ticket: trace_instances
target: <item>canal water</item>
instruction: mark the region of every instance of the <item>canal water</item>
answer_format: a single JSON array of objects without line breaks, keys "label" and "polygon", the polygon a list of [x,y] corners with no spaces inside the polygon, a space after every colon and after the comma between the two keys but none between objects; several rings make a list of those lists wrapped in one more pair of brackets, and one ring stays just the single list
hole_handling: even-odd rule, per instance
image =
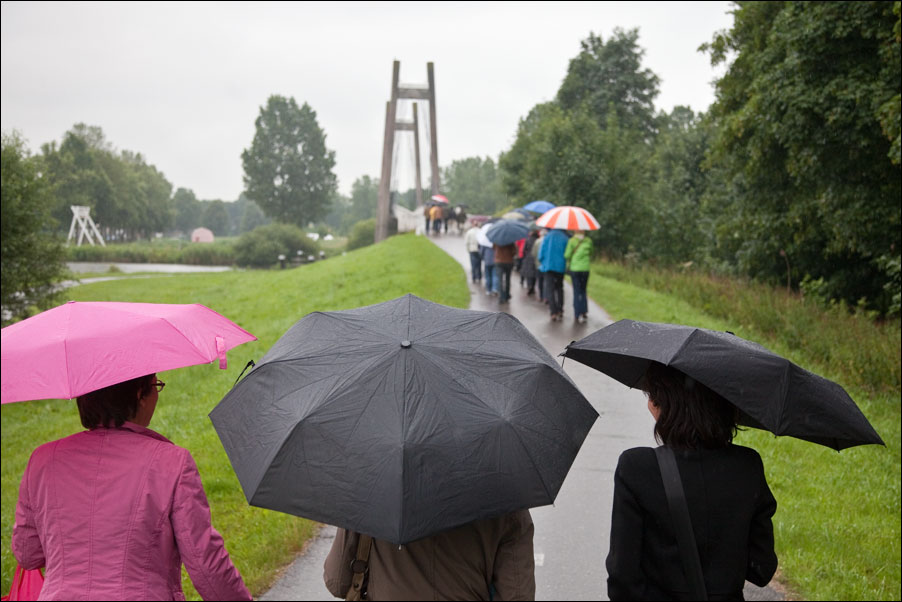
[{"label": "canal water", "polygon": [[232,266],[201,266],[182,264],[136,263],[87,262],[67,262],[69,269],[74,273],[109,273],[111,266],[123,273],[152,272],[171,273],[223,272],[232,270]]}]

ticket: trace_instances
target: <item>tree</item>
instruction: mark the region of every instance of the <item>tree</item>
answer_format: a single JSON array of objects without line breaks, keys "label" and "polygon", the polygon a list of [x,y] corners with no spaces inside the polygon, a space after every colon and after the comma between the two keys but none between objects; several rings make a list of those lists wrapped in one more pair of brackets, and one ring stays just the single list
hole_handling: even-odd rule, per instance
[{"label": "tree", "polygon": [[224,202],[221,200],[206,201],[203,212],[202,225],[210,230],[217,236],[225,236],[229,234],[230,226],[229,214]]},{"label": "tree", "polygon": [[108,176],[98,163],[97,156],[98,150],[91,146],[86,139],[76,133],[82,124],[78,124],[63,136],[62,142],[58,147],[55,142],[42,145],[42,163],[41,171],[48,185],[52,200],[52,215],[61,229],[67,227],[72,218],[71,206],[75,205],[91,207],[94,221],[101,221],[98,217],[98,208],[104,213],[103,221],[111,217],[115,207],[113,186]]},{"label": "tree", "polygon": [[244,204],[244,211],[240,219],[239,226],[236,233],[240,234],[246,232],[250,231],[260,226],[265,225],[270,223],[257,204],[249,200]]},{"label": "tree", "polygon": [[570,61],[567,74],[557,94],[557,101],[564,110],[572,110],[585,104],[602,126],[606,123],[609,112],[614,112],[621,129],[640,131],[647,138],[655,133],[654,100],[658,93],[659,78],[648,69],[642,69],[641,63],[644,52],[637,44],[638,34],[637,28],[626,32],[616,27],[612,37],[605,43],[601,36],[590,33],[589,37],[582,41],[580,54]]},{"label": "tree", "polygon": [[0,224],[0,291],[4,326],[8,321],[7,316],[13,319],[26,318],[32,305],[44,310],[53,304],[56,286],[66,270],[61,242],[54,234],[56,224],[50,214],[52,202],[46,181],[39,174],[37,161],[29,155],[24,141],[16,132],[2,135],[2,150],[0,154],[0,188],[2,192]]},{"label": "tree", "polygon": [[644,244],[649,217],[641,169],[647,158],[647,148],[635,140],[635,134],[620,128],[615,113],[609,113],[603,128],[585,108],[568,112],[553,102],[535,107],[528,117],[521,121],[514,146],[499,161],[504,173],[503,181],[512,197],[520,204],[539,199],[547,200],[556,204],[580,206],[590,211],[601,223],[602,229],[593,234],[597,247],[612,255],[621,255]]},{"label": "tree", "polygon": [[471,214],[485,214],[492,215],[509,206],[510,201],[504,191],[497,167],[492,158],[469,157],[464,159],[454,160],[450,166],[443,169],[442,179],[444,192],[453,204],[467,204],[467,212]]},{"label": "tree", "polygon": [[203,208],[192,190],[179,187],[172,196],[172,202],[174,210],[174,227],[182,232],[186,234],[191,234],[192,230],[201,225],[201,220]]},{"label": "tree", "polygon": [[711,222],[704,213],[702,200],[708,185],[707,175],[703,169],[711,126],[702,115],[697,115],[688,107],[676,106],[670,114],[660,114],[658,118],[658,134],[653,144],[651,156],[646,166],[645,179],[648,183],[648,197],[651,219],[646,229],[645,251],[649,256],[666,263],[705,259]]},{"label": "tree", "polygon": [[871,307],[886,310],[890,301],[885,289],[895,276],[900,256],[900,169],[892,147],[898,136],[898,121],[886,107],[896,103],[902,83],[898,21],[894,2],[739,2],[732,30],[718,34],[707,48],[714,63],[724,62],[731,52],[736,57],[717,86],[717,101],[711,110],[720,127],[710,163],[727,172],[733,206],[719,235],[743,239],[737,251],[740,264],[750,275],[777,280],[785,277],[787,260],[795,283],[805,278],[823,281],[823,293],[854,303],[863,296]]},{"label": "tree", "polygon": [[90,206],[93,219],[106,233],[124,231],[129,237],[144,236],[167,229],[172,223],[173,211],[170,205],[171,185],[155,167],[147,163],[141,154],[128,151],[116,152],[99,127],[76,124],[64,137],[58,148],[54,142],[42,146],[42,174],[49,184],[51,194],[55,200],[53,214],[62,228],[68,226],[72,217],[70,205]]},{"label": "tree", "polygon": [[375,218],[378,201],[379,187],[379,182],[378,178],[372,178],[368,175],[364,175],[353,182],[351,191],[350,204],[348,212],[342,221],[346,231],[351,226],[358,222],[371,218]]},{"label": "tree", "polygon": [[318,125],[315,113],[306,102],[299,108],[294,99],[273,95],[261,109],[256,122],[256,132],[251,146],[241,153],[247,197],[257,203],[266,215],[276,220],[302,227],[323,217],[328,211],[328,205],[337,187],[337,179],[332,170],[335,164],[335,153],[326,148],[324,131]]}]

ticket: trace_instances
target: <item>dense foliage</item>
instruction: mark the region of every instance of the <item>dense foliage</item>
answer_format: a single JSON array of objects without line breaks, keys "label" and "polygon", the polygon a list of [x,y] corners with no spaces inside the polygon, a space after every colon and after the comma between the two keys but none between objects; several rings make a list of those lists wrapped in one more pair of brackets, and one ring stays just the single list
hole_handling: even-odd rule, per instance
[{"label": "dense foliage", "polygon": [[772,277],[787,273],[784,259],[789,261],[794,281],[806,277],[819,281],[822,293],[854,302],[861,296],[882,309],[892,303],[883,287],[892,282],[892,269],[898,274],[902,185],[898,154],[890,149],[899,136],[899,125],[881,119],[889,105],[898,108],[902,66],[892,2],[798,2],[772,3],[740,2],[732,30],[718,35],[709,47],[714,62],[723,62],[728,52],[737,57],[717,85],[718,101],[711,110],[719,125],[711,151],[711,163],[724,168],[729,196],[721,209],[732,216],[718,232],[719,242],[735,251],[739,268],[755,276]]},{"label": "dense foliage", "polygon": [[328,213],[329,205],[337,186],[337,179],[334,173],[335,153],[326,148],[325,134],[318,124],[315,111],[306,103],[299,107],[294,99],[272,95],[255,122],[256,130],[251,146],[241,153],[247,197],[257,203],[266,215],[275,220],[304,227],[309,223],[317,221]]},{"label": "dense foliage", "polygon": [[443,192],[454,205],[466,205],[467,212],[471,214],[479,214],[494,215],[509,205],[509,200],[503,188],[498,168],[493,158],[468,157],[468,158],[453,161],[450,165],[442,170]]},{"label": "dense foliage", "polygon": [[0,202],[0,282],[0,305],[2,309],[2,324],[27,316],[33,305],[43,310],[53,305],[56,283],[65,272],[61,242],[51,229],[54,222],[50,216],[52,198],[48,193],[46,182],[39,175],[36,158],[30,156],[21,137],[15,133],[3,135],[0,153],[0,176],[2,195]]},{"label": "dense foliage", "polygon": [[141,154],[128,151],[116,151],[106,139],[101,127],[76,124],[70,131],[66,132],[61,143],[52,142],[42,145],[42,176],[48,183],[53,201],[53,215],[60,228],[67,228],[72,220],[72,204],[91,207],[91,216],[107,240],[122,240],[146,237],[153,233],[167,230],[172,224],[171,199],[172,185],[154,166],[147,163]]},{"label": "dense foliage", "polygon": [[324,221],[337,232],[348,233],[356,223],[366,219],[375,218],[379,191],[379,179],[365,175],[353,181],[350,199],[337,194],[332,204],[331,211]]},{"label": "dense foliage", "polygon": [[306,256],[311,254],[316,255],[318,251],[317,244],[312,240],[299,228],[288,224],[275,223],[259,227],[242,235],[235,244],[235,261],[240,266],[265,268],[279,263],[279,255],[283,256],[288,262],[300,255]]},{"label": "dense foliage", "polygon": [[355,223],[352,228],[347,243],[347,250],[352,250],[364,247],[373,244],[375,231],[375,217]]},{"label": "dense foliage", "polygon": [[659,79],[642,66],[637,32],[616,30],[608,41],[591,33],[573,60],[554,101],[537,105],[520,121],[514,145],[499,158],[505,190],[518,205],[537,199],[585,207],[599,219],[603,228],[594,234],[599,251],[610,256],[640,258],[664,264],[698,265],[721,272],[741,274],[797,289],[825,301],[834,300],[891,315],[900,313],[900,200],[902,193],[899,152],[900,33],[899,2],[736,2],[734,27],[703,46],[715,64],[728,63],[727,71],[717,83],[717,100],[708,114],[699,115],[684,107],[653,116],[652,105]]}]

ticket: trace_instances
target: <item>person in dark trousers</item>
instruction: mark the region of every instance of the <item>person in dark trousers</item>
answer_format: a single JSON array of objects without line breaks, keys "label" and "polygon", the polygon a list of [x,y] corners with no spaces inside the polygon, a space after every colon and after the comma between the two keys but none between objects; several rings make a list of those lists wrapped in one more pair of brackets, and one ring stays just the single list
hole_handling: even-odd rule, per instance
[{"label": "person in dark trousers", "polygon": [[480,245],[484,266],[484,274],[486,294],[490,296],[497,294],[494,285],[496,280],[495,273],[495,268],[494,247],[490,246]]},{"label": "person in dark trousers", "polygon": [[561,321],[563,317],[563,281],[566,265],[564,254],[569,239],[565,231],[558,229],[552,229],[544,237],[539,252],[539,262],[545,275],[545,287],[544,292],[549,303],[549,308],[552,321]]},{"label": "person in dark trousers", "polygon": [[[738,410],[723,397],[676,369],[652,362],[639,386],[648,396],[648,408],[656,420],[655,437],[673,450],[684,491],[709,600],[742,600],[745,580],[762,587],[770,581],[777,568],[772,521],[777,504],[767,484],[761,459],[757,451],[731,443],[737,428]],[[610,549],[606,562],[608,574],[608,595],[611,600],[692,600],[655,451],[651,448],[633,448],[622,453],[615,472]]]},{"label": "person in dark trousers", "polygon": [[465,235],[465,246],[470,256],[471,270],[471,276],[472,282],[477,283],[482,279],[482,255],[478,239],[479,227],[473,222]]},{"label": "person in dark trousers", "polygon": [[516,253],[516,247],[513,243],[506,245],[494,245],[494,250],[495,270],[498,274],[499,288],[499,304],[506,304],[510,301],[511,278],[514,262],[514,257]]},{"label": "person in dark trousers", "polygon": [[539,239],[539,231],[533,230],[526,239],[523,248],[523,257],[521,261],[521,275],[525,280],[527,288],[527,295],[531,296],[535,295],[535,287],[537,279],[538,271],[536,264],[536,258],[533,250]]},{"label": "person in dark trousers", "polygon": [[565,259],[567,263],[567,270],[570,274],[573,291],[574,320],[579,323],[585,323],[587,319],[588,308],[587,287],[593,249],[592,240],[586,236],[584,232],[578,231],[572,234],[565,250]]}]

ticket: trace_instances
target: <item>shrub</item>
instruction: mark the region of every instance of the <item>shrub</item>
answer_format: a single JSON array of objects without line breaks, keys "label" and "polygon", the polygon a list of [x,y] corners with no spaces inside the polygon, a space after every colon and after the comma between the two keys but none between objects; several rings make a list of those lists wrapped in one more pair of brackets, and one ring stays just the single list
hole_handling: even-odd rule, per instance
[{"label": "shrub", "polygon": [[192,265],[232,265],[235,261],[235,249],[233,243],[225,243],[215,242],[213,243],[192,243],[183,248],[181,255],[181,263]]},{"label": "shrub", "polygon": [[353,226],[347,242],[347,249],[351,250],[364,247],[374,243],[375,229],[375,218],[371,218],[366,220],[360,221]]},{"label": "shrub", "polygon": [[304,255],[317,255],[318,251],[317,244],[306,236],[300,228],[292,225],[274,223],[259,227],[240,236],[235,246],[235,259],[238,266],[257,267],[269,267],[278,262],[278,255],[284,255],[289,260],[296,256],[299,250]]}]

